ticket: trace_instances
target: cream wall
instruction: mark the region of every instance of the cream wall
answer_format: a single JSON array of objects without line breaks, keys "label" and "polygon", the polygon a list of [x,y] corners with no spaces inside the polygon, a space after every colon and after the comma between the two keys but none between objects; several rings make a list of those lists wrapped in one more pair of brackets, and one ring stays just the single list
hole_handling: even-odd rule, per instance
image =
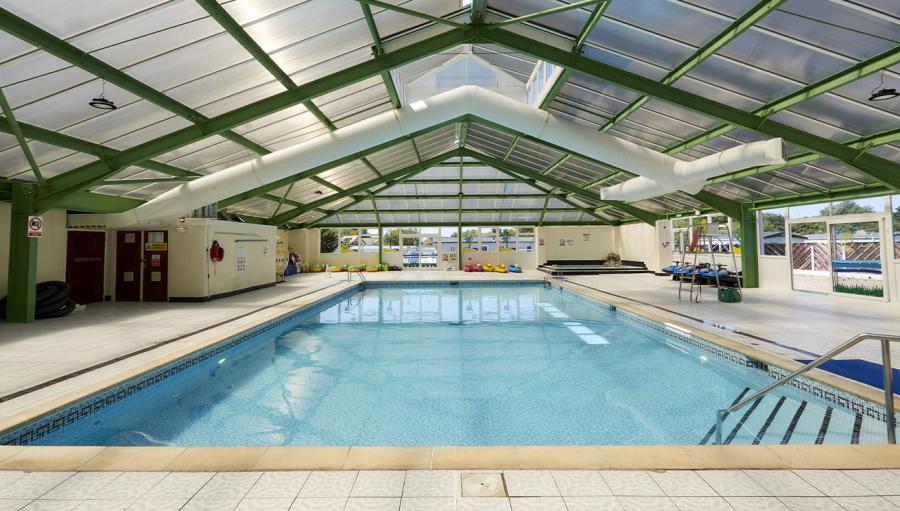
[{"label": "cream wall", "polygon": [[[65,273],[67,242],[66,210],[55,209],[41,214],[44,224],[43,237],[38,240],[37,282],[52,280],[65,281]],[[7,291],[9,260],[11,204],[7,202],[0,202],[0,297],[5,296]]]},{"label": "cream wall", "polygon": [[[186,219],[183,231],[173,228],[169,228],[169,298],[206,298],[275,283],[275,250],[277,230],[274,226],[267,226],[207,219]],[[214,239],[225,250],[225,256],[222,262],[210,262],[208,251]],[[246,265],[242,272],[238,270],[237,257],[242,248],[246,258]]]},{"label": "cream wall", "polygon": [[[543,246],[538,242],[538,261],[542,263],[552,259],[569,260],[604,260],[610,251],[615,251],[615,227],[611,226],[551,226],[536,228],[536,237],[544,242]],[[574,244],[570,246],[560,246],[559,240],[574,240]],[[590,241],[584,241],[584,234],[590,234]]]}]

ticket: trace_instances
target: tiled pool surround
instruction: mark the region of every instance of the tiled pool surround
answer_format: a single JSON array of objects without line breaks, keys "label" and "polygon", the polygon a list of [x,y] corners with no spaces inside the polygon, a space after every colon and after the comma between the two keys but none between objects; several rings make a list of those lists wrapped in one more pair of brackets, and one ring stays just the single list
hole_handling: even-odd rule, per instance
[{"label": "tiled pool surround", "polygon": [[[34,411],[29,414],[22,414],[5,426],[5,433],[0,438],[0,445],[26,445],[49,432],[86,417],[112,404],[117,402],[258,335],[282,328],[298,319],[321,311],[336,300],[352,295],[365,286],[372,288],[387,287],[443,287],[454,286],[467,287],[494,285],[508,287],[541,285],[539,281],[494,282],[480,281],[462,281],[458,282],[398,282],[358,284],[330,294],[281,316],[264,322],[242,332],[214,342],[183,357],[158,361],[155,366],[123,381],[113,383],[105,389],[90,395],[72,396],[68,403],[51,411]],[[735,343],[703,333],[696,333],[671,328],[664,322],[625,310],[628,307],[610,305],[594,297],[586,296],[601,306],[610,307],[623,319],[664,332],[734,363],[767,372],[772,377],[787,374],[788,370],[773,364],[772,356],[764,353],[746,353],[747,349],[735,350]],[[817,380],[823,378],[835,380],[830,375],[822,374],[799,380],[793,383],[797,387],[840,405],[883,421],[884,409],[872,400],[859,397],[868,394],[867,398],[877,398],[878,392],[848,381],[849,392]],[[563,286],[570,291],[582,296],[587,294],[564,283]],[[724,347],[722,341],[733,346]],[[789,368],[793,363],[785,363]]]}]

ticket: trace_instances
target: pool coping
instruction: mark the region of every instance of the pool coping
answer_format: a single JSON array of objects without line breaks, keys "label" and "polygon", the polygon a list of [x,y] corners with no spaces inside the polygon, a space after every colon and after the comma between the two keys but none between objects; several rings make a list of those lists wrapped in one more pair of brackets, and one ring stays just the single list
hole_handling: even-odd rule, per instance
[{"label": "pool coping", "polygon": [[[235,471],[261,470],[490,469],[543,468],[600,469],[842,468],[871,469],[900,468],[900,446],[872,444],[867,445],[741,445],[578,446],[420,447],[137,447],[71,446],[0,446],[0,470]],[[356,283],[321,290],[297,299],[290,310],[267,315],[263,312],[250,324],[223,332],[109,377],[28,408],[0,421],[0,432],[9,431],[60,410],[75,402],[102,393],[127,381],[224,342],[236,336],[295,313],[299,310],[364,285]],[[658,323],[668,323],[685,329],[693,336],[756,360],[790,371],[802,365],[796,362],[702,330],[698,330],[600,294],[575,287],[564,281],[555,281],[555,285],[587,298]],[[883,400],[883,393],[871,387],[817,369],[806,374],[807,378],[876,404]],[[418,284],[422,281],[396,281],[389,285]],[[487,285],[504,281],[476,281]],[[541,283],[522,280],[519,285]]]}]

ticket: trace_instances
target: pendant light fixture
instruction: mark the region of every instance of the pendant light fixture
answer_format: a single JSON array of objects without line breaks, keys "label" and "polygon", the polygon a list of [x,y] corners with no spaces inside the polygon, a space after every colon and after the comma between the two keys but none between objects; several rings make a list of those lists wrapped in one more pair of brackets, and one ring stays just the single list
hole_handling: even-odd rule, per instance
[{"label": "pendant light fixture", "polygon": [[101,80],[101,91],[98,97],[93,98],[89,103],[90,106],[98,109],[105,110],[115,110],[117,107],[112,100],[105,98],[105,80]]},{"label": "pendant light fixture", "polygon": [[871,101],[884,101],[900,97],[900,93],[894,88],[886,88],[884,81],[886,70],[883,70],[881,76],[881,82],[880,86],[873,90],[868,100]]}]

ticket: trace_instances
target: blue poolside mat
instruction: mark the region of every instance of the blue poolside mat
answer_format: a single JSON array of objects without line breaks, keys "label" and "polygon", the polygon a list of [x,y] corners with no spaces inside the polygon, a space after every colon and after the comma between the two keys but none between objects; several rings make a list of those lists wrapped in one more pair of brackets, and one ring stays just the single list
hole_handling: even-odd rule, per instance
[{"label": "blue poolside mat", "polygon": [[[882,365],[865,360],[857,359],[842,359],[840,360],[830,360],[821,365],[820,368],[832,373],[881,389],[884,388],[883,382]],[[898,394],[900,383],[900,370],[893,368],[893,379],[895,383],[895,394]],[[796,361],[805,364],[810,362],[810,359],[796,359]]]}]

